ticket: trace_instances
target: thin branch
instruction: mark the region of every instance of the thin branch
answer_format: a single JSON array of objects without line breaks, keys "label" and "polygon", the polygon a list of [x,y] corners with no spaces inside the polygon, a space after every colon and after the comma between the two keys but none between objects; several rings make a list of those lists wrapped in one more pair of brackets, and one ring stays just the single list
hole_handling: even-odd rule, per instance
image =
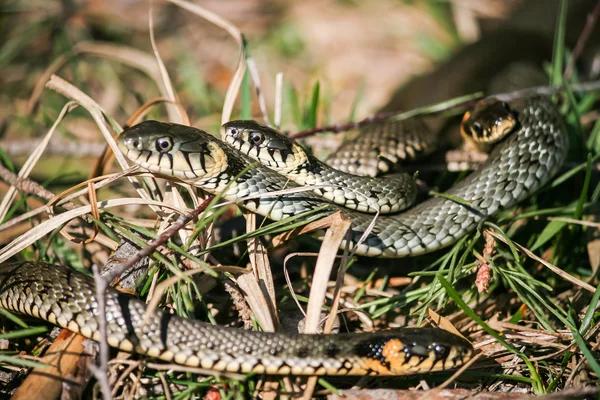
[{"label": "thin branch", "polygon": [[104,400],[111,400],[112,398],[110,384],[108,378],[108,371],[109,351],[110,351],[107,340],[106,302],[105,292],[108,285],[106,280],[100,275],[98,267],[95,263],[93,269],[93,274],[95,283],[98,311],[100,338],[99,344],[100,348],[98,365],[91,364],[90,369],[100,384]]},{"label": "thin branch", "polygon": [[104,277],[108,282],[112,282],[116,278],[144,258],[149,256],[160,246],[164,244],[190,221],[203,212],[213,199],[213,196],[210,196],[205,200],[195,209],[188,213],[181,214],[175,223],[174,223],[154,240],[128,260],[112,270],[112,271]]},{"label": "thin branch", "polygon": [[[57,196],[36,182],[27,178],[23,178],[19,177],[1,164],[0,165],[0,179],[15,187],[23,193],[34,195],[49,201]],[[77,205],[71,202],[66,203],[59,205],[68,210],[72,210],[78,207]]]},{"label": "thin branch", "polygon": [[577,42],[564,73],[564,77],[567,82],[569,80],[575,68],[576,59],[577,60],[581,54],[589,38],[600,15],[600,0],[599,0],[591,13],[587,15],[586,23],[579,37]]}]

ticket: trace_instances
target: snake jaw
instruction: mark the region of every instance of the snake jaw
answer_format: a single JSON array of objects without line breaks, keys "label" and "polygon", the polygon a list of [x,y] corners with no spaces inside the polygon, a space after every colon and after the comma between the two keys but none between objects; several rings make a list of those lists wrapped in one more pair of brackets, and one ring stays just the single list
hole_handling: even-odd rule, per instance
[{"label": "snake jaw", "polygon": [[198,184],[209,184],[226,171],[228,167],[227,156],[220,146],[196,133],[202,131],[188,130],[182,131],[182,126],[149,120],[141,123],[124,131],[117,141],[117,146],[129,159],[151,172],[177,177],[187,182]]}]

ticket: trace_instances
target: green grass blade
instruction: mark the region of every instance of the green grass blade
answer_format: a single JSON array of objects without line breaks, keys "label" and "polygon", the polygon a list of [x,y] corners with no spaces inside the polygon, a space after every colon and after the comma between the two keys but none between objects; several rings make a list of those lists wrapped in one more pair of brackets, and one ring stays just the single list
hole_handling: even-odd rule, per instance
[{"label": "green grass blade", "polygon": [[0,362],[28,368],[47,368],[49,365],[29,360],[23,359],[16,357],[8,356],[0,354]]},{"label": "green grass blade", "polygon": [[48,328],[44,326],[38,327],[33,327],[25,329],[8,332],[0,334],[0,339],[12,339],[25,337],[34,335],[38,335],[47,332]]}]

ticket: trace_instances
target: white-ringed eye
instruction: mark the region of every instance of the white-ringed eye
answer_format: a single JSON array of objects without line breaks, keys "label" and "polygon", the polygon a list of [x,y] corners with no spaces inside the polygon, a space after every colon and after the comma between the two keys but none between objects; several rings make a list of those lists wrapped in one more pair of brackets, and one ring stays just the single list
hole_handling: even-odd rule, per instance
[{"label": "white-ringed eye", "polygon": [[162,137],[157,139],[155,142],[156,151],[165,153],[170,151],[173,147],[173,143],[172,138],[167,136],[168,137]]},{"label": "white-ringed eye", "polygon": [[249,136],[248,137],[249,142],[254,145],[259,145],[263,142],[264,138],[264,134],[263,134],[260,132],[250,132]]}]

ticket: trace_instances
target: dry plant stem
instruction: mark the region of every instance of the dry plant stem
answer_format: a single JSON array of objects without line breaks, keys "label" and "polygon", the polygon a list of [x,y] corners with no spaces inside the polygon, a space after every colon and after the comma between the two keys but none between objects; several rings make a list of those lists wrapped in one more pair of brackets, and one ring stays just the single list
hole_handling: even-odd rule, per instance
[{"label": "dry plant stem", "polygon": [[93,265],[93,271],[94,279],[96,286],[96,291],[98,306],[99,328],[101,338],[100,342],[99,365],[90,365],[90,369],[100,384],[104,400],[108,400],[112,399],[110,385],[108,379],[108,371],[109,349],[107,338],[106,306],[105,293],[107,285],[107,281],[100,275],[97,265]]},{"label": "dry plant stem", "polygon": [[[23,234],[4,247],[0,248],[0,262],[3,262],[27,247],[37,240],[41,239],[47,235],[53,230],[59,227],[75,218],[85,216],[91,212],[91,207],[89,205],[79,207],[73,210],[67,211],[44,222],[36,226]],[[158,208],[162,207],[182,212],[167,204],[152,200],[145,200],[138,198],[123,198],[121,199],[114,199],[102,201],[98,206],[100,210],[127,205],[150,205]]]},{"label": "dry plant stem", "polygon": [[586,23],[579,37],[577,42],[564,73],[564,78],[567,82],[569,80],[574,70],[576,61],[581,54],[598,19],[600,15],[600,0],[596,4],[593,10],[587,17]]},{"label": "dry plant stem", "polygon": [[[153,18],[153,1],[150,1],[150,5],[148,9],[149,19],[149,29],[150,39],[155,58],[158,65],[162,82],[168,95],[168,99],[173,103],[177,103],[177,97],[167,70],[160,56],[155,40]],[[179,112],[178,118],[172,121],[172,122],[189,125],[190,122],[186,115]],[[179,111],[179,107],[175,109]]]},{"label": "dry plant stem", "polygon": [[[537,256],[529,250],[523,246],[513,241],[512,243],[519,249],[525,253],[529,257],[537,261],[564,279],[594,294],[596,290],[594,287],[580,280],[565,272],[556,266],[548,262]],[[489,228],[487,230],[494,238],[503,242],[507,243],[506,239]]]},{"label": "dry plant stem", "polygon": [[305,333],[317,333],[321,310],[325,297],[325,293],[327,289],[327,283],[329,279],[337,253],[346,234],[351,225],[351,220],[345,217],[340,213],[336,213],[333,222],[326,233],[316,262],[307,309],[307,315]]},{"label": "dry plant stem", "polygon": [[164,376],[164,372],[157,375],[159,375],[159,378],[163,386],[165,396],[166,400],[171,400],[171,395],[170,391],[169,386]]},{"label": "dry plant stem", "polygon": [[166,230],[155,240],[142,249],[133,257],[112,271],[105,278],[109,282],[111,282],[132,266],[146,257],[150,256],[157,248],[165,243],[189,222],[203,212],[213,199],[212,195],[200,204],[200,206],[188,213],[180,215],[176,222],[171,225],[171,227]]},{"label": "dry plant stem", "polygon": [[249,71],[253,81],[255,88],[255,90],[264,121],[266,125],[271,126],[269,118],[265,99],[261,89],[260,78],[256,64],[253,58],[249,57],[247,60],[247,67]]},{"label": "dry plant stem", "polygon": [[[55,194],[43,187],[38,183],[27,178],[21,178],[0,164],[0,178],[24,193],[33,195],[42,198],[46,200],[50,200],[55,197]],[[78,207],[76,204],[70,202],[60,205],[69,211]]]},{"label": "dry plant stem", "polygon": [[[304,333],[317,333],[321,310],[324,302],[327,289],[327,284],[337,255],[337,251],[340,247],[350,228],[352,220],[339,213],[335,213],[331,225],[326,231],[316,263],[307,308],[307,314]],[[308,379],[303,396],[305,400],[311,399],[317,383],[318,378],[313,376]],[[325,327],[331,330],[333,323],[331,314]],[[344,281],[338,277],[338,285],[336,285],[336,292],[339,293],[339,288]],[[348,246],[345,247],[343,261],[347,260],[348,252]],[[340,268],[345,268],[345,263],[342,263]],[[336,302],[339,303],[339,295]],[[332,314],[336,311],[332,309]]]},{"label": "dry plant stem", "polygon": [[239,46],[240,50],[237,67],[226,93],[223,107],[221,123],[223,124],[229,120],[233,109],[238,92],[242,82],[246,67],[246,57],[244,49],[245,45],[243,36],[236,26],[218,15],[196,4],[183,0],[167,0],[167,1],[180,7],[201,17],[225,30],[235,39]]},{"label": "dry plant stem", "polygon": [[[62,55],[53,62],[39,78],[28,102],[27,109],[29,113],[32,113],[43,91],[45,83],[71,58],[71,53],[74,57],[80,54],[89,54],[108,59],[114,60],[130,66],[143,72],[151,78],[157,85],[160,92],[163,97],[168,97],[167,88],[163,86],[160,77],[160,72],[157,66],[155,58],[151,54],[132,48],[99,42],[81,42],[74,45],[69,55]],[[177,115],[177,110],[171,105],[166,106],[170,121],[176,119]]]},{"label": "dry plant stem", "polygon": [[[261,293],[259,301],[264,302],[268,312],[257,314],[257,319],[260,315],[259,321],[263,327],[263,322],[270,329],[279,330],[279,320],[277,310],[275,290],[270,264],[267,253],[259,238],[253,238],[248,240],[248,253],[252,269],[254,273],[253,276]],[[252,232],[256,230],[256,214],[250,213],[246,215],[246,232]],[[250,301],[249,304],[254,304],[254,301]],[[252,292],[246,294],[250,296]],[[251,279],[247,275],[246,278]],[[262,319],[269,319],[264,321]]]},{"label": "dry plant stem", "polygon": [[283,104],[283,73],[280,72],[276,74],[275,94],[274,115],[274,127],[279,128],[281,124]]},{"label": "dry plant stem", "polygon": [[287,266],[287,262],[294,257],[314,257],[318,256],[318,253],[291,253],[286,255],[284,259],[283,266],[284,277],[290,293],[297,306],[299,311],[303,314],[304,318],[306,318],[306,313],[303,308],[294,290],[289,273]]},{"label": "dry plant stem", "polygon": [[346,245],[342,255],[342,259],[339,266],[334,290],[332,306],[328,317],[325,323],[323,331],[324,334],[330,334],[335,322],[336,316],[339,310],[340,301],[342,292],[342,288],[344,284],[344,278],[348,260],[350,238],[349,229],[346,232]]},{"label": "dry plant stem", "polygon": [[[120,133],[123,130],[116,123],[110,124],[103,109],[92,99],[70,83],[53,74],[50,79],[46,84],[47,87],[77,102],[88,111],[98,126],[109,146],[112,150],[117,161],[122,169],[125,170],[130,168],[124,156],[117,147],[116,143],[113,138],[112,129],[109,125],[115,125],[116,132]],[[137,192],[142,199],[150,200],[151,198],[145,189],[139,184],[134,177],[128,177]],[[157,213],[160,211],[155,207],[150,207]]]},{"label": "dry plant stem", "polygon": [[[18,178],[27,178],[31,171],[42,155],[58,125],[62,120],[66,114],[74,109],[78,106],[76,102],[70,101],[63,107],[59,115],[53,125],[41,141],[37,145],[35,149],[22,167],[18,174]],[[7,192],[0,205],[0,221],[4,219],[8,211],[9,207],[16,195],[16,189],[14,185]]]}]

